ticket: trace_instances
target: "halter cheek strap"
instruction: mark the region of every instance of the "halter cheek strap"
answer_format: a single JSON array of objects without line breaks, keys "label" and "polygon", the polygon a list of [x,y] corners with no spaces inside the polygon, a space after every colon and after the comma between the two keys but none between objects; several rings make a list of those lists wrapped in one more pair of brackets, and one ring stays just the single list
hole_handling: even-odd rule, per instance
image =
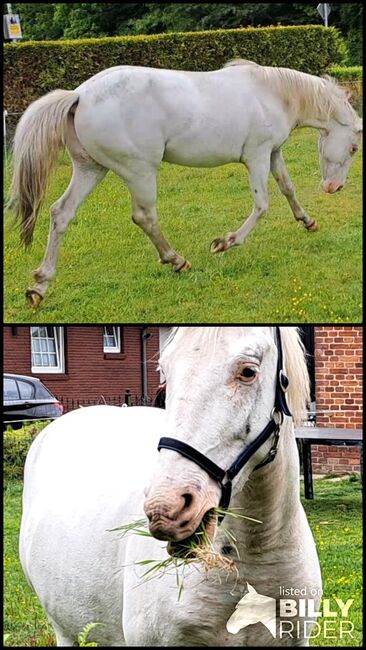
[{"label": "halter cheek strap", "polygon": [[[158,444],[158,451],[163,448],[175,451],[195,463],[210,475],[209,476],[218,482],[221,488],[220,508],[224,510],[229,507],[232,487],[232,481],[261,446],[273,435],[273,444],[265,459],[254,467],[254,471],[273,461],[276,455],[279,439],[280,429],[285,415],[292,416],[287,404],[285,393],[288,389],[289,381],[283,370],[283,361],[281,337],[279,327],[275,327],[275,334],[276,344],[278,353],[277,362],[275,402],[269,422],[255,440],[250,443],[239,455],[228,469],[224,470],[196,449],[181,441],[170,437],[162,437]],[[223,514],[219,519],[219,524],[223,518]]]}]

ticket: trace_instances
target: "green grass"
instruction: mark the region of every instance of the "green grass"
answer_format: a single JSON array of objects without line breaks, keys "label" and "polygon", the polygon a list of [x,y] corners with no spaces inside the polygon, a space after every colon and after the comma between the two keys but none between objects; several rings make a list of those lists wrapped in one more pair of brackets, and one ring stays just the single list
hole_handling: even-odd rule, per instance
[{"label": "green grass", "polygon": [[[341,598],[344,602],[353,597],[354,602],[349,611],[349,618],[355,626],[354,639],[345,638],[325,639],[320,636],[310,643],[315,646],[362,646],[362,588],[361,489],[360,480],[353,477],[347,477],[335,482],[325,479],[315,480],[315,499],[311,501],[303,501],[309,521],[315,537],[323,576],[324,598],[329,598],[334,605],[334,597]],[[4,645],[9,646],[46,646],[55,645],[54,636],[36,597],[26,582],[18,558],[18,539],[21,510],[21,482],[11,481],[6,484],[5,499],[4,542],[4,619],[4,630],[9,635]],[[323,625],[320,619],[321,629]]]},{"label": "green grass", "polygon": [[284,154],[301,203],[310,216],[316,218],[321,230],[311,233],[295,222],[287,202],[270,178],[270,211],[257,225],[244,245],[217,255],[209,254],[209,245],[213,239],[239,227],[251,210],[247,171],[240,165],[229,165],[214,169],[195,169],[163,164],[159,176],[159,194],[158,207],[163,231],[174,247],[192,262],[191,272],[174,274],[169,266],[158,264],[156,251],[144,233],[132,223],[129,195],[121,180],[110,172],[81,207],[76,218],[67,231],[62,245],[56,278],[50,287],[43,304],[38,310],[31,309],[25,304],[24,291],[33,281],[31,271],[41,263],[47,240],[49,206],[62,194],[70,179],[70,169],[66,155],[62,155],[36,227],[34,245],[26,254],[20,245],[17,231],[8,214],[5,221],[4,250],[5,294],[4,317],[7,323],[134,322],[182,323],[187,322],[223,323],[236,322],[272,323],[357,322],[362,321],[361,209],[362,165],[361,154],[356,154],[345,189],[333,196],[324,194],[319,188],[320,175],[317,150],[317,133],[309,129],[295,131],[284,148]]},{"label": "green grass", "polygon": [[[314,482],[314,500],[303,500],[306,513],[316,541],[323,581],[323,598],[330,599],[330,605],[335,605],[334,597],[339,598],[345,603],[348,599],[355,599],[349,610],[348,619],[354,624],[353,639],[346,637],[339,639],[339,622],[334,627],[337,639],[324,639],[321,635],[312,641],[310,645],[319,646],[362,646],[362,631],[363,627],[362,612],[362,529],[361,486],[360,479],[352,476],[339,480],[319,479]],[[324,630],[324,619],[318,618],[322,630]]]},{"label": "green grass", "polygon": [[47,620],[44,612],[40,605],[38,600],[26,581],[20,564],[18,552],[18,542],[21,514],[21,503],[22,483],[18,481],[5,482],[4,516],[4,632],[9,635],[4,645],[12,647],[17,646],[46,646],[56,645],[53,629]]}]

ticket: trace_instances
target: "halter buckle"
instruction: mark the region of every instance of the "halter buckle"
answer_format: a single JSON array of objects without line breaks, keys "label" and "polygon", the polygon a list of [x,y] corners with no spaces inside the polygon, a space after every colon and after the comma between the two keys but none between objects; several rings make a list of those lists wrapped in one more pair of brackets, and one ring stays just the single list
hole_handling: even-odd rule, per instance
[{"label": "halter buckle", "polygon": [[277,447],[275,448],[271,448],[269,452],[268,451],[267,459],[267,463],[272,461],[276,456],[277,452]]}]

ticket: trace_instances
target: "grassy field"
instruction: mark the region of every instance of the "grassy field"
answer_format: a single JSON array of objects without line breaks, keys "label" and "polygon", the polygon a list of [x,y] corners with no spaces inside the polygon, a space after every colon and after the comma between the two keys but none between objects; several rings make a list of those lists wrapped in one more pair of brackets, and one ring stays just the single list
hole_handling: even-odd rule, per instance
[{"label": "grassy field", "polygon": [[[353,639],[346,637],[340,640],[337,629],[335,639],[325,639],[321,634],[310,643],[315,646],[362,646],[362,587],[361,490],[360,481],[354,477],[348,477],[335,482],[325,479],[315,480],[315,501],[303,501],[316,540],[323,578],[324,598],[329,598],[333,606],[335,597],[340,598],[345,602],[350,598],[355,600],[349,611],[349,619],[354,625]],[[49,646],[55,644],[53,633],[37,600],[24,578],[18,557],[18,537],[21,512],[21,483],[16,480],[6,483],[5,500],[4,541],[4,582],[5,586],[4,601],[4,629],[7,636],[5,646]],[[319,619],[322,631],[324,622]]]},{"label": "grassy field", "polygon": [[66,154],[62,156],[35,231],[35,241],[29,252],[24,253],[9,214],[5,221],[4,266],[5,278],[4,317],[6,323],[85,323],[94,322],[225,323],[240,322],[269,323],[358,322],[362,321],[361,210],[362,166],[361,155],[357,153],[344,191],[331,196],[319,190],[320,175],[317,150],[317,133],[309,129],[295,131],[284,148],[284,154],[300,200],[308,214],[317,220],[321,230],[312,234],[296,223],[285,199],[280,193],[273,179],[270,180],[270,208],[243,246],[215,255],[208,253],[211,240],[239,227],[252,208],[247,173],[241,165],[229,165],[214,169],[195,169],[163,164],[159,177],[159,210],[162,229],[174,247],[192,262],[192,270],[186,273],[174,274],[169,267],[158,264],[155,250],[143,232],[131,222],[129,195],[119,178],[110,172],[82,206],[64,238],[56,277],[39,311],[26,307],[24,291],[32,282],[31,270],[40,265],[45,249],[48,229],[48,208],[63,192],[69,182],[70,169]]},{"label": "grassy field", "polygon": [[[354,625],[353,638],[346,636],[343,639],[339,638],[340,623],[333,625],[334,632],[329,634],[327,639],[321,634],[310,642],[311,646],[357,646],[362,645],[363,618],[362,577],[362,523],[361,484],[360,479],[353,476],[341,479],[333,480],[327,478],[314,480],[314,500],[303,500],[304,507],[316,542],[323,580],[323,599],[329,599],[332,610],[335,603],[335,598],[341,598],[345,604],[348,599],[354,600],[349,610],[348,618]],[[324,632],[324,618],[319,618],[318,622]],[[331,634],[335,634],[335,638],[330,638]]]}]

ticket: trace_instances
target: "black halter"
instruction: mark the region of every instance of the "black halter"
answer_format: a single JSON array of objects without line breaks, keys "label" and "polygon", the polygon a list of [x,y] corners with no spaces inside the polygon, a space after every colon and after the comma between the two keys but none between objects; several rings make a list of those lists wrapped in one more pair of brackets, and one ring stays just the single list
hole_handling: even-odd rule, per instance
[{"label": "black halter", "polygon": [[[255,440],[246,447],[228,469],[224,470],[191,446],[174,438],[162,437],[158,444],[158,451],[163,448],[175,451],[194,462],[219,483],[222,491],[220,506],[224,510],[229,507],[232,485],[232,481],[257,450],[273,435],[273,444],[265,459],[255,467],[254,471],[273,461],[277,452],[280,430],[283,421],[284,415],[288,416],[292,415],[288,407],[285,395],[289,385],[289,381],[283,371],[283,360],[280,330],[276,325],[275,330],[275,339],[278,353],[276,377],[276,389],[274,407],[271,413],[271,419]],[[223,516],[218,519],[221,522]]]}]

